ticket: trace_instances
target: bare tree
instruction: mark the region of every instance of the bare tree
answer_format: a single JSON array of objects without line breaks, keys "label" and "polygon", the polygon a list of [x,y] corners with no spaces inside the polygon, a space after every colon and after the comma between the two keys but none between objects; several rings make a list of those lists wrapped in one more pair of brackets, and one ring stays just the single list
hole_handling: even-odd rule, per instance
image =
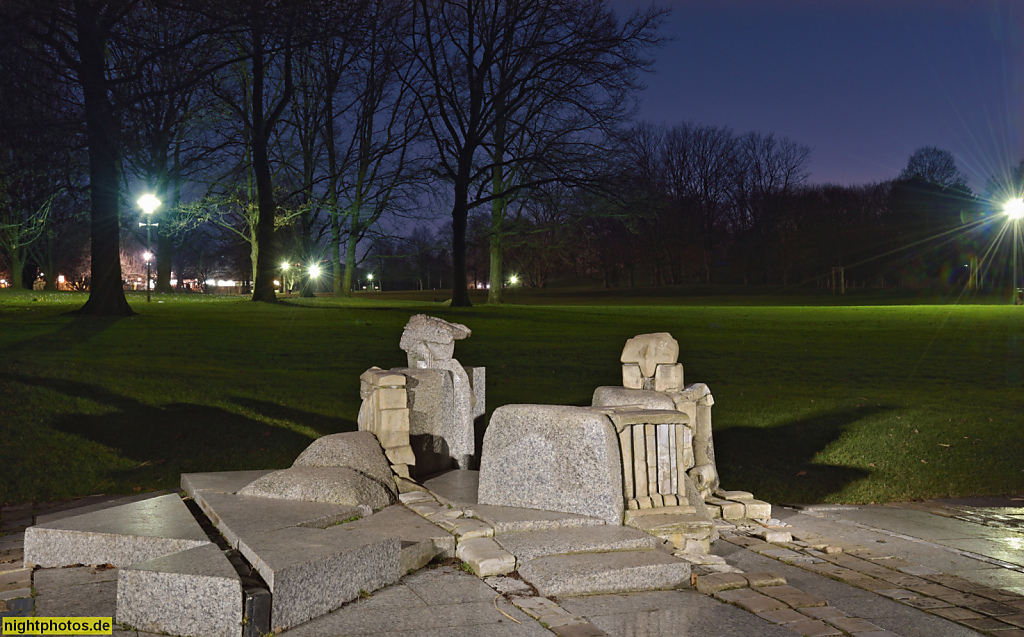
[{"label": "bare tree", "polygon": [[[578,140],[618,115],[627,107],[629,92],[637,86],[636,73],[649,63],[643,52],[657,41],[655,31],[664,13],[658,10],[636,13],[621,24],[602,0],[417,0],[409,47],[425,77],[416,94],[425,112],[434,115],[426,120],[437,155],[436,174],[452,185],[453,267],[452,306],[469,306],[466,271],[466,232],[470,209],[559,178],[558,171],[535,169],[544,163],[539,152],[546,144],[506,144],[519,131],[536,136],[545,127],[552,127],[546,139]],[[527,178],[511,186],[505,175],[521,168]],[[530,155],[513,155],[529,148]]]},{"label": "bare tree", "polygon": [[925,146],[915,150],[908,159],[907,165],[901,172],[897,180],[909,180],[916,177],[926,182],[948,188],[966,189],[967,180],[957,167],[955,159],[951,152],[932,146]]}]

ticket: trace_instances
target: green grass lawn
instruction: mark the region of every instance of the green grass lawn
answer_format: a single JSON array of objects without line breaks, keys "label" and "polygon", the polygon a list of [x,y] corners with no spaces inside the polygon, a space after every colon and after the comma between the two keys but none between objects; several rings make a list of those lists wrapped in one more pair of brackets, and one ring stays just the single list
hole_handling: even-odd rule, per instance
[{"label": "green grass lawn", "polygon": [[[285,467],[316,436],[355,429],[359,374],[370,366],[404,366],[398,340],[409,315],[424,312],[468,325],[474,336],[457,344],[456,357],[464,364],[488,367],[487,410],[513,402],[588,404],[595,386],[621,383],[619,356],[624,340],[640,332],[669,331],[678,339],[687,382],[707,382],[716,400],[713,415],[718,464],[725,488],[747,490],[773,502],[864,502],[978,494],[1015,494],[1024,489],[1024,308],[1001,305],[851,305],[859,298],[788,294],[775,298],[706,294],[687,296],[643,293],[543,292],[518,291],[509,306],[451,309],[431,301],[444,293],[373,294],[347,301],[322,298],[266,305],[224,296],[129,297],[139,316],[117,320],[78,318],[64,314],[85,302],[83,294],[0,291],[0,502],[8,503],[176,487],[181,472]],[[908,298],[861,297],[864,303],[909,302]]]}]

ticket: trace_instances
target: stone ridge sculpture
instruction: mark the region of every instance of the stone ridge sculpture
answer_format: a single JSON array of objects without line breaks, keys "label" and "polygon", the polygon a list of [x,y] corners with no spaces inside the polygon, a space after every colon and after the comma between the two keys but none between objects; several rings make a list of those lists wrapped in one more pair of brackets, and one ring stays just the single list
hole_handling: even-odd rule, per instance
[{"label": "stone ridge sculpture", "polygon": [[455,342],[471,336],[471,330],[463,325],[420,314],[412,316],[404,329],[400,342],[401,349],[407,353],[408,367],[386,371],[373,367],[361,376],[361,396],[363,400],[358,419],[359,428],[376,434],[396,474],[404,478],[421,477],[455,467],[467,470],[475,459],[475,421],[485,413],[485,369],[481,367],[464,367],[453,357]]}]

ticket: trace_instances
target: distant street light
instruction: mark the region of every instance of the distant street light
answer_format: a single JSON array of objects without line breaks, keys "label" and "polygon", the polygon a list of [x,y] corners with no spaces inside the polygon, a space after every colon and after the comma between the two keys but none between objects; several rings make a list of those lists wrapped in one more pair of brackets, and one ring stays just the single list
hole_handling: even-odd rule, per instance
[{"label": "distant street light", "polygon": [[311,265],[309,268],[309,273],[311,277],[316,278],[320,276],[322,271],[319,265]]},{"label": "distant street light", "polygon": [[519,282],[519,277],[514,274],[510,276],[509,281],[510,286],[516,286]]},{"label": "distant street light", "polygon": [[373,278],[374,276],[372,272],[371,272],[367,274],[367,279],[369,283],[369,287],[372,292],[374,288],[373,285]]},{"label": "distant street light", "polygon": [[147,222],[139,222],[140,227],[145,226],[147,229],[147,251],[145,255],[147,268],[146,284],[147,298],[147,302],[151,302],[151,261],[152,257],[151,246],[151,227],[158,227],[159,223],[151,223],[151,217],[154,212],[161,204],[160,200],[153,195],[147,193],[140,197],[136,202],[148,217]]},{"label": "distant street light", "polygon": [[281,289],[282,293],[287,295],[288,292],[287,287],[287,272],[289,269],[290,265],[287,261],[283,261],[280,267],[281,271]]}]

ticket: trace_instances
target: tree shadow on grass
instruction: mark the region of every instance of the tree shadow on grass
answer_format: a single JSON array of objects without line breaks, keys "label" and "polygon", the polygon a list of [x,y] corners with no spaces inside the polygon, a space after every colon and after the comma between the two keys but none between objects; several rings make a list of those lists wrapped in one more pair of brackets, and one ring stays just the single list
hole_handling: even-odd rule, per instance
[{"label": "tree shadow on grass", "polygon": [[177,488],[181,472],[217,471],[287,467],[311,443],[311,438],[286,428],[273,426],[215,406],[181,403],[153,406],[96,385],[69,380],[37,377],[4,372],[0,377],[0,383],[18,383],[100,403],[112,410],[102,414],[58,414],[52,419],[43,419],[41,424],[116,450],[118,455],[138,464],[129,470],[96,467],[98,472],[105,475],[104,484],[138,485],[144,488]]},{"label": "tree shadow on grass", "polygon": [[67,320],[64,324],[51,332],[33,335],[23,340],[4,347],[4,354],[16,354],[25,350],[38,351],[42,350],[49,351],[67,350],[86,342],[109,329],[127,317],[101,317],[81,316],[67,313],[53,318]]},{"label": "tree shadow on grass", "polygon": [[355,431],[359,427],[355,421],[348,419],[305,411],[271,402],[243,397],[234,396],[229,399],[232,403],[271,419],[287,421],[314,430],[320,435],[351,431]]},{"label": "tree shadow on grass", "polygon": [[814,503],[826,501],[830,495],[838,493],[850,484],[870,475],[870,471],[853,467],[817,463],[813,461],[817,454],[839,438],[848,427],[870,415],[891,410],[885,406],[840,409],[815,415],[775,427],[730,427],[714,432],[716,462],[724,488],[749,490],[757,497],[776,503]]}]

